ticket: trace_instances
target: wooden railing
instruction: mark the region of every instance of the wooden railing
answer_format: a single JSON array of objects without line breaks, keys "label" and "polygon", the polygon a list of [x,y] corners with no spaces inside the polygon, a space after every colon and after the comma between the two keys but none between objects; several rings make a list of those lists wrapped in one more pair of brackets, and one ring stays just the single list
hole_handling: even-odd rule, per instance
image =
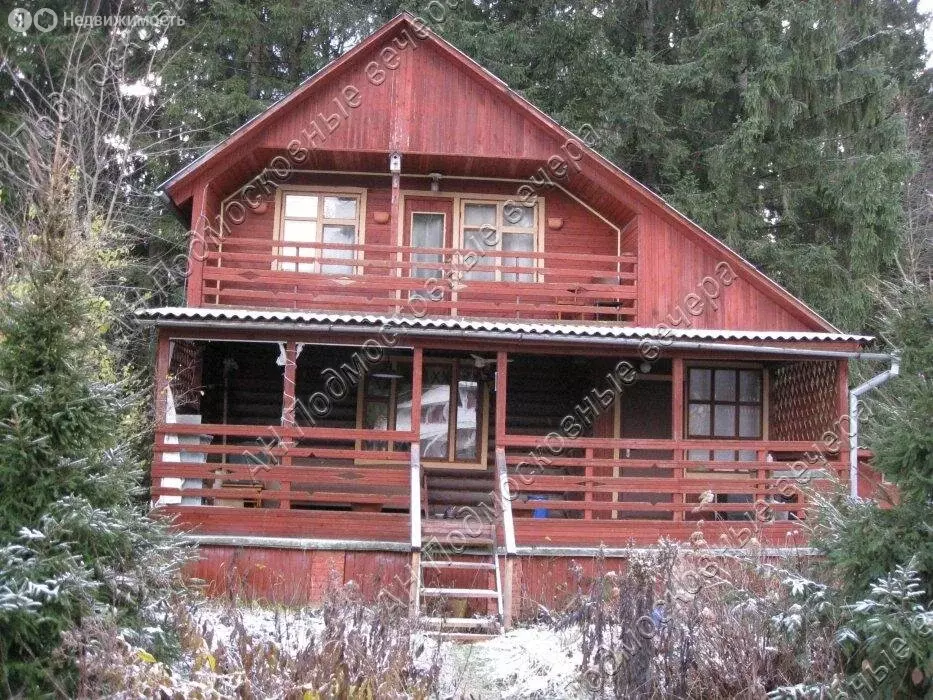
[{"label": "wooden railing", "polygon": [[[509,471],[509,485],[513,495],[512,508],[518,519],[534,518],[657,520],[674,521],[752,519],[760,522],[804,519],[807,504],[801,486],[827,488],[833,479],[844,482],[849,475],[844,453],[824,454],[813,463],[814,443],[808,442],[693,440],[661,440],[580,438],[566,441],[563,450],[550,452],[541,437],[508,435],[498,441],[509,448],[505,458]],[[755,459],[739,461],[697,457],[697,453],[712,450],[755,454]]]},{"label": "wooden railing", "polygon": [[498,491],[498,501],[502,526],[505,549],[507,555],[514,555],[516,551],[516,546],[512,507],[513,496],[510,489],[507,467],[507,460],[504,448],[497,448],[495,452],[495,462]]},{"label": "wooden railing", "polygon": [[448,249],[369,244],[301,243],[299,247],[268,239],[236,237],[209,246],[205,259],[203,297],[207,305],[278,307],[308,310],[356,311],[464,316],[484,316],[634,322],[637,270],[635,255],[600,255],[581,253]]},{"label": "wooden railing", "polygon": [[420,444],[416,442],[411,445],[410,460],[410,530],[412,551],[420,551],[422,544],[421,517],[425,501],[422,489],[423,476],[420,461]]},{"label": "wooden railing", "polygon": [[[152,499],[155,506],[209,506],[255,508],[281,508],[341,507],[356,510],[408,509],[410,502],[409,445],[414,434],[404,431],[381,431],[334,428],[199,424],[162,424],[157,427],[152,472]],[[396,449],[391,451],[367,449],[365,444],[394,442]]]}]

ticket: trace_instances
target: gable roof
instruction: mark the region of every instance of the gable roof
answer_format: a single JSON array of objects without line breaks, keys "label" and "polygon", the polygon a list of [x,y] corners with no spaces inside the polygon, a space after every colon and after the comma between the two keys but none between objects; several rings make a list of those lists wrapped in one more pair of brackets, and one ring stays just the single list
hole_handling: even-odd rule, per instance
[{"label": "gable roof", "polygon": [[409,37],[416,34],[473,79],[502,100],[545,135],[565,141],[572,138],[584,150],[578,165],[586,165],[581,176],[617,199],[635,203],[642,210],[677,223],[680,232],[691,237],[700,247],[739,268],[748,282],[757,290],[818,332],[837,333],[841,332],[807,305],[760,271],[748,261],[675,208],[657,194],[593,149],[581,143],[579,138],[532,104],[501,80],[408,13],[403,12],[344,54],[301,83],[295,90],[235,130],[228,137],[160,184],[159,188],[176,206],[181,203],[172,195],[205,174],[212,165],[242,152],[242,147],[288,113],[318,88],[358,60],[383,48],[385,41],[407,29]]}]

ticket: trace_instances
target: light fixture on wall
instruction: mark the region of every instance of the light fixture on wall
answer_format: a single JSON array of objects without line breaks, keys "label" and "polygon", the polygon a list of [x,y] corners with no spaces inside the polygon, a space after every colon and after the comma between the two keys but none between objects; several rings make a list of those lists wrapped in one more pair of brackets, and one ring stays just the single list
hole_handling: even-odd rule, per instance
[{"label": "light fixture on wall", "polygon": [[401,154],[396,151],[390,154],[389,159],[389,169],[390,173],[395,174],[401,174]]},{"label": "light fixture on wall", "polygon": [[553,230],[559,230],[563,227],[564,223],[563,218],[557,217],[552,217],[547,219],[548,227]]},{"label": "light fixture on wall", "polygon": [[430,190],[432,192],[439,192],[440,188],[440,181],[442,177],[442,174],[437,172],[433,172],[428,174],[431,179]]},{"label": "light fixture on wall", "polygon": [[385,224],[389,222],[390,218],[390,213],[383,211],[377,211],[373,213],[373,219],[375,223],[380,224]]}]

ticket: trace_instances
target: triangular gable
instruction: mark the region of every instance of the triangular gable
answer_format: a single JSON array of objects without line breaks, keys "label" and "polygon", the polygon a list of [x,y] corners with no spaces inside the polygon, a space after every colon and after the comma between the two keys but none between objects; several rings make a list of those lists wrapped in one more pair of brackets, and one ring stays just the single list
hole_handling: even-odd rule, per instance
[{"label": "triangular gable", "polygon": [[[160,186],[177,204],[190,195],[192,184],[227,169],[229,163],[259,149],[284,150],[293,139],[307,144],[310,132],[316,134],[314,144],[328,150],[383,154],[388,150],[398,150],[404,154],[456,154],[479,158],[513,159],[535,165],[547,162],[569,140],[575,141],[575,167],[569,169],[568,189],[585,188],[623,203],[646,220],[661,220],[690,241],[689,245],[732,265],[744,281],[745,293],[766,297],[753,303],[773,306],[811,330],[838,332],[831,324],[720,241],[671,206],[666,201],[591,148],[488,71],[405,12],[301,84],[297,89],[236,130],[230,136]],[[467,95],[471,100],[469,113],[449,95]],[[353,116],[340,123],[340,111],[355,110]],[[410,50],[414,60],[399,60],[402,51]],[[337,127],[329,131],[328,117]]]}]

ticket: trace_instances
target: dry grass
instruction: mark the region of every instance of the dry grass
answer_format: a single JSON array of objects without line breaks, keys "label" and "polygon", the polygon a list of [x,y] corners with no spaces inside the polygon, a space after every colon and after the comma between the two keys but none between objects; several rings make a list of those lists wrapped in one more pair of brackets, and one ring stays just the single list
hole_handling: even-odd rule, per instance
[{"label": "dry grass", "polygon": [[265,629],[256,624],[256,613],[240,601],[229,599],[218,608],[217,602],[175,600],[166,624],[177,633],[180,653],[175,660],[159,659],[123,640],[112,626],[88,624],[68,635],[64,648],[78,659],[80,674],[80,697],[251,698],[427,698],[436,686],[440,670],[438,660],[413,642],[407,611],[390,602],[364,603],[353,585],[330,589],[320,610],[280,609],[264,613]]},{"label": "dry grass", "polygon": [[664,542],[649,554],[633,556],[622,570],[609,570],[602,560],[592,578],[578,585],[587,592],[576,597],[554,620],[559,627],[579,626],[582,631],[583,673],[586,684],[596,696],[624,698],[761,698],[773,689],[809,680],[829,679],[842,670],[842,662],[833,638],[839,622],[830,617],[833,606],[820,604],[822,591],[818,586],[795,590],[789,582],[794,576],[751,549],[731,557],[707,557],[700,548]]}]

